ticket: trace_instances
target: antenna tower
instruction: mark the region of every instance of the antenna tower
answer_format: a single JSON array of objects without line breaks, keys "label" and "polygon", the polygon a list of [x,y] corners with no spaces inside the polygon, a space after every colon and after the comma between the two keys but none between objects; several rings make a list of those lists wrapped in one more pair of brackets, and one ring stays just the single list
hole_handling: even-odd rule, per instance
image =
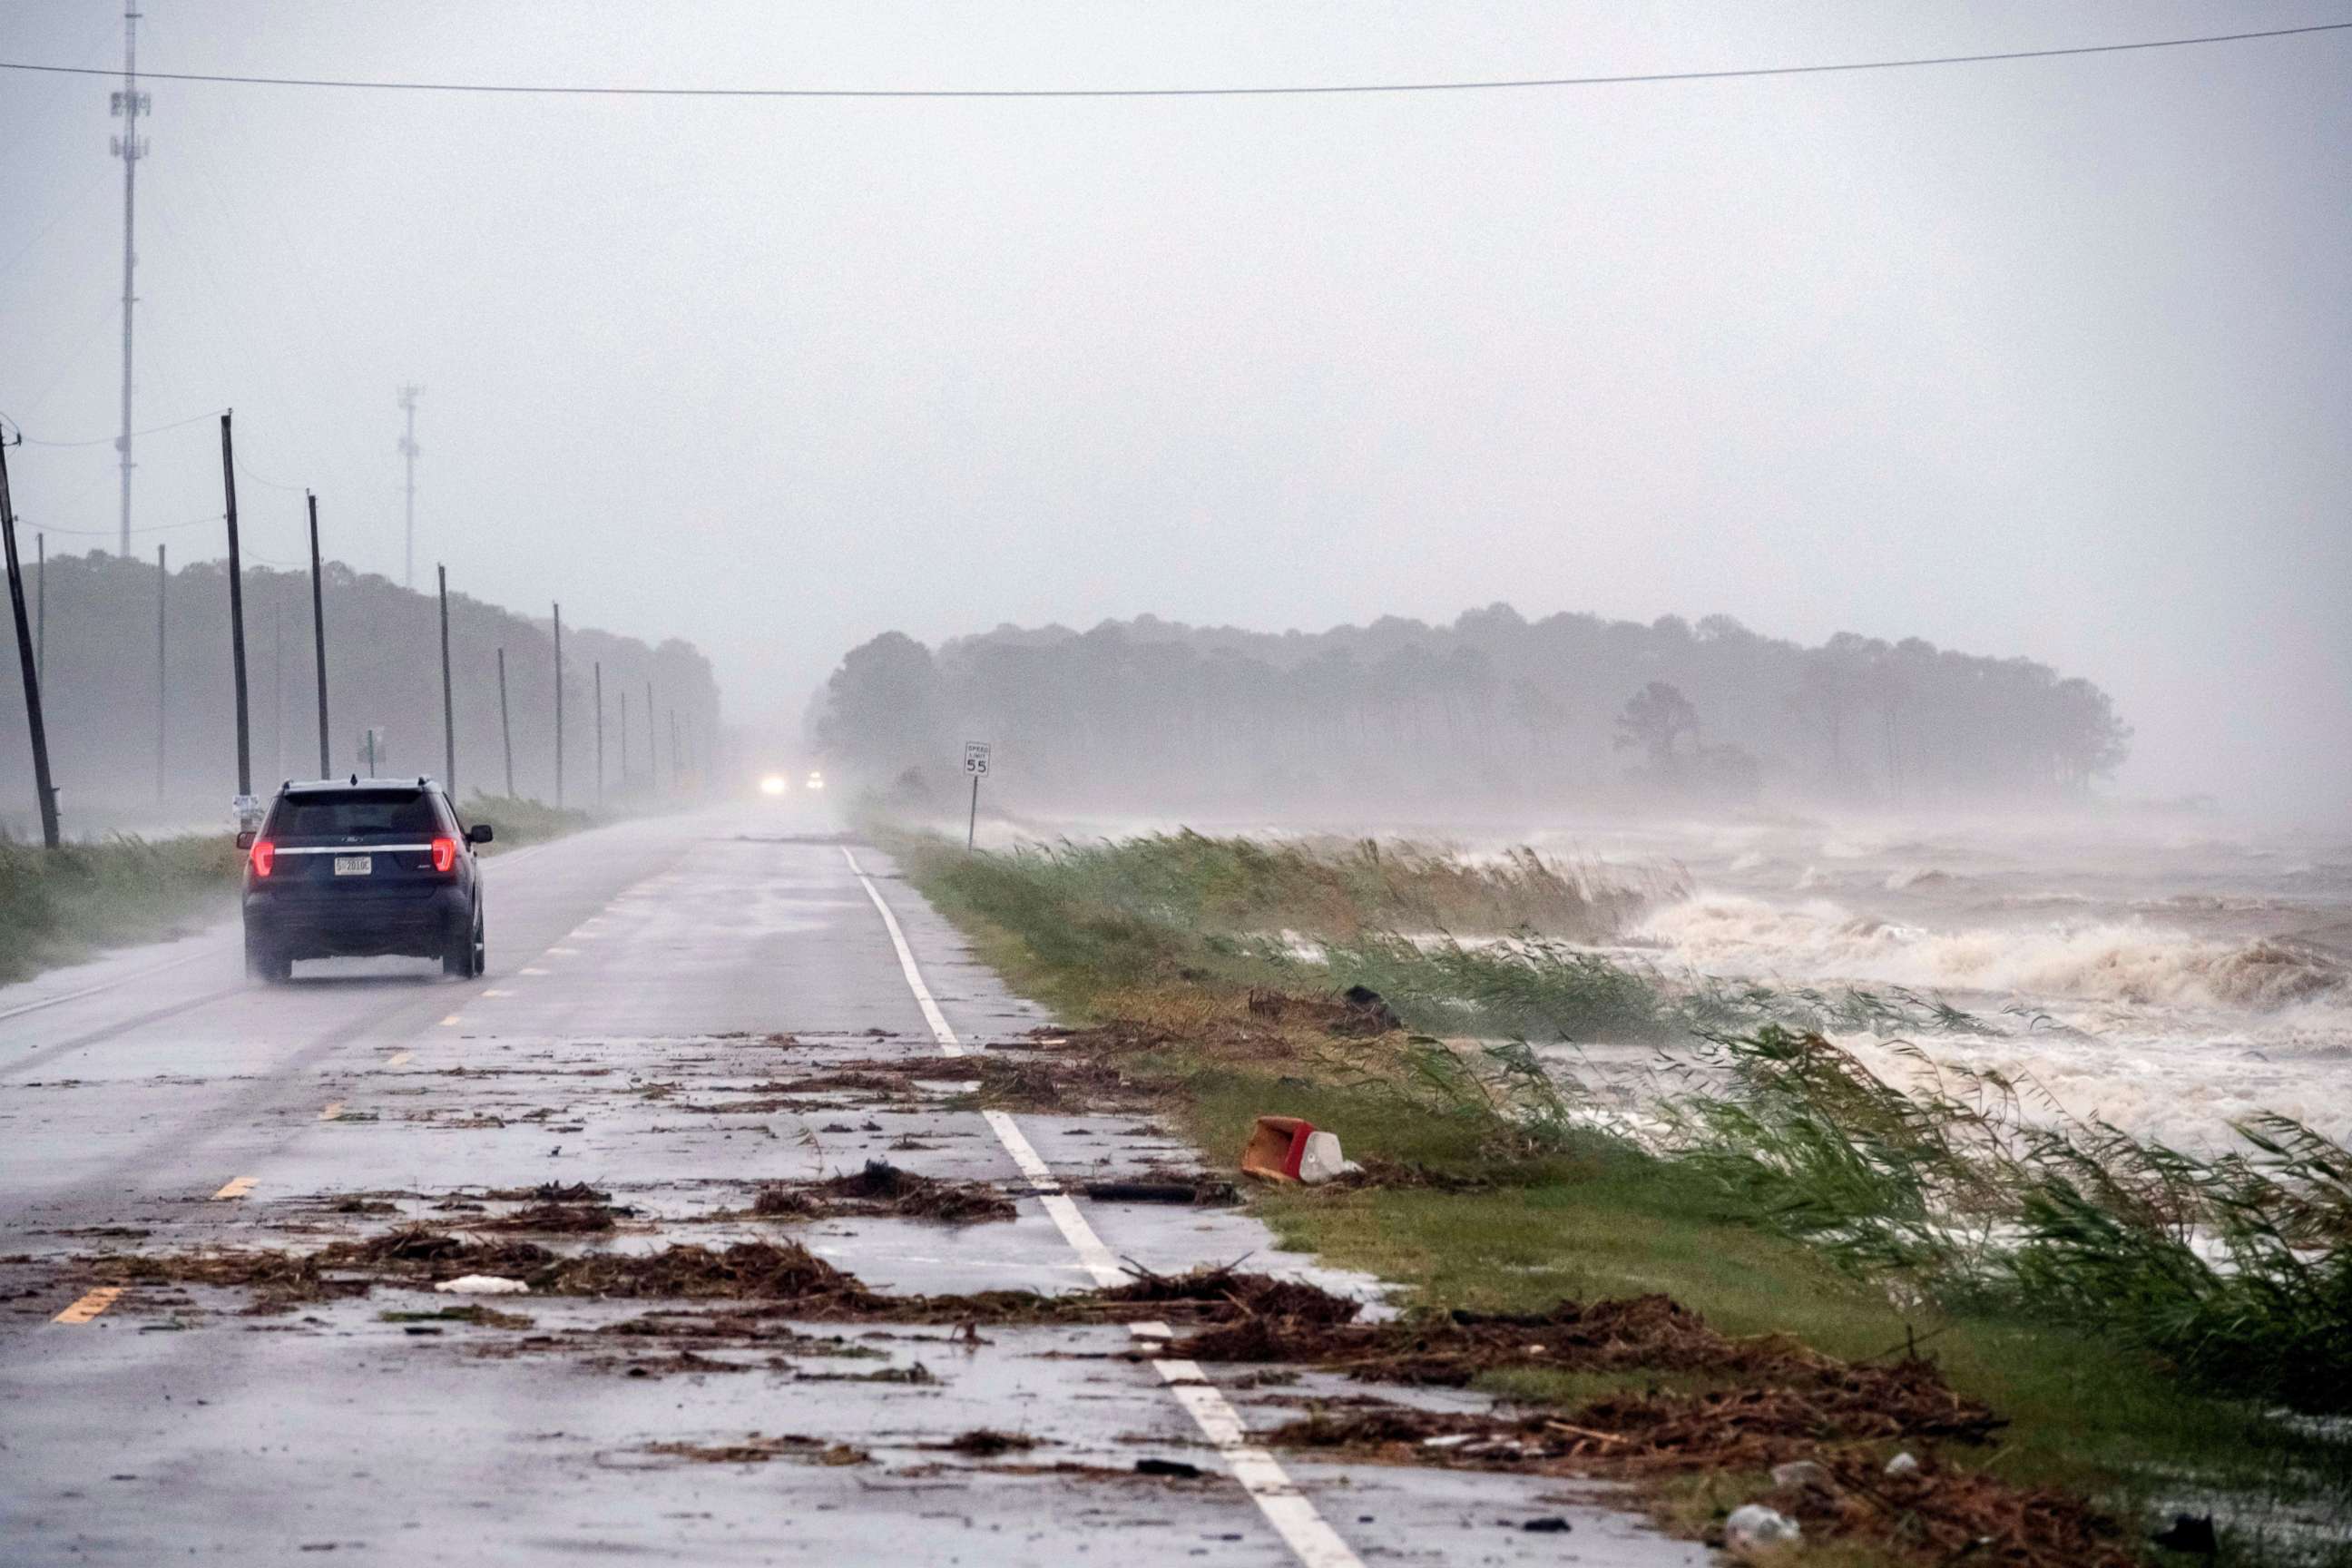
[{"label": "antenna tower", "polygon": [[125,60],[122,88],[111,94],[111,113],[124,121],[122,132],[110,138],[110,153],[124,164],[121,321],[121,432],[116,443],[121,467],[121,527],[119,552],[127,559],[131,550],[132,428],[134,272],[136,262],[134,230],[136,166],[149,153],[148,140],[139,132],[139,121],[150,113],[149,95],[139,89],[136,68],[136,23],[143,15],[133,7],[125,11]]},{"label": "antenna tower", "polygon": [[416,399],[424,389],[411,383],[397,389],[398,405],[405,415],[405,429],[396,449],[404,457],[405,467],[405,510],[404,586],[413,588],[414,541],[415,463],[420,449],[414,437]]}]

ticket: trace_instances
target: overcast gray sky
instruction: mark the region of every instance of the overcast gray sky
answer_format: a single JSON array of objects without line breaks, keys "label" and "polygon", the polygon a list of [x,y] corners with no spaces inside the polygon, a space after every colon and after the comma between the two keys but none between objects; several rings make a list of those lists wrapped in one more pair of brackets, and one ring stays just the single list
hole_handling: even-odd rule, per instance
[{"label": "overcast gray sky", "polygon": [[[1512,602],[1525,614],[1734,615],[1758,630],[1815,641],[1841,629],[2042,659],[2106,685],[2140,733],[2126,791],[2189,792],[2336,825],[2352,816],[2352,33],[2148,53],[1826,77],[1392,98],[1046,102],[721,101],[468,97],[156,82],[141,184],[139,425],[236,406],[252,550],[279,563],[300,556],[300,486],[317,488],[331,553],[399,574],[398,383],[420,382],[419,560],[483,597],[707,648],[737,719],[789,723],[842,650],[889,627],[930,639],[996,625],[1137,615],[1277,629]],[[729,86],[1107,86],[1584,75],[2037,47],[2352,19],[2344,3],[1485,5],[271,5],[151,0],[141,57],[153,69],[341,77]],[[109,438],[115,426],[121,192],[103,80],[0,74],[0,410],[37,439]],[[35,526],[114,534],[113,454],[101,445],[14,453],[17,506]],[[218,512],[217,440],[201,423],[139,443],[138,523],[173,525]],[[119,6],[0,2],[0,58],[119,65]],[[219,550],[210,525],[142,535],[184,559]]]}]

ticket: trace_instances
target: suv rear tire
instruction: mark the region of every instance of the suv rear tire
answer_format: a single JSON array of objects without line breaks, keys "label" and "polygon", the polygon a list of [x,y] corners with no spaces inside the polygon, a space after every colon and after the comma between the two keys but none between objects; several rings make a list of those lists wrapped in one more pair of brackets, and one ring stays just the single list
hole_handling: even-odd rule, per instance
[{"label": "suv rear tire", "polygon": [[291,980],[291,959],[284,951],[248,930],[245,942],[246,964],[249,979],[270,984],[284,984]]},{"label": "suv rear tire", "polygon": [[442,958],[445,975],[467,980],[478,978],[484,973],[486,952],[483,922],[478,912],[466,934],[453,942],[444,952]]}]

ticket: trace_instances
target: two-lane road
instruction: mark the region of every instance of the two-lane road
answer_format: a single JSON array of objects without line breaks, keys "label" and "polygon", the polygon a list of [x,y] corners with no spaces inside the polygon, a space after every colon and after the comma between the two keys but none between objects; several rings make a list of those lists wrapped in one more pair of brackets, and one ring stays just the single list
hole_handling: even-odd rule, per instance
[{"label": "two-lane road", "polygon": [[[982,1114],[956,1097],[956,1059],[1036,1027],[1038,1009],[1009,994],[872,848],[848,849],[806,814],[750,808],[625,824],[496,858],[488,868],[490,973],[474,983],[395,962],[306,966],[289,987],[247,985],[229,928],[0,990],[0,1562],[341,1560],[575,1563],[592,1555],[709,1562],[1260,1563],[1697,1562],[1696,1554],[1517,1477],[1292,1464],[1248,1436],[1347,1388],[1317,1375],[1247,1387],[1158,1356],[1150,1324],[992,1329],[975,1340],[949,1324],[817,1330],[779,1353],[659,1356],[631,1329],[647,1302],[511,1297],[527,1327],[415,1321],[450,1299],[397,1287],[256,1315],[236,1290],[142,1285],[67,1310],[91,1280],[78,1254],[217,1246],[303,1249],[407,1220],[460,1231],[497,1210],[491,1190],[589,1182],[632,1217],[596,1245],[635,1250],[778,1235],[740,1214],[758,1186],[890,1161],[918,1171],[996,1184],[1019,1200],[1014,1221],[958,1226],[907,1218],[816,1221],[791,1233],[877,1290],[1084,1288],[1131,1259],[1165,1271],[1255,1254],[1253,1268],[1284,1263],[1245,1214],[1088,1204],[1059,1181],[1192,1157],[1136,1114]],[[919,1095],[812,1097],[774,1082],[879,1056],[938,1061],[938,1082]],[[992,1459],[945,1447],[975,1428],[1022,1435],[1038,1446]],[[1570,1546],[1516,1528],[1526,1516],[1570,1512]],[[1199,1480],[1136,1473],[1144,1457],[1198,1466]]]}]

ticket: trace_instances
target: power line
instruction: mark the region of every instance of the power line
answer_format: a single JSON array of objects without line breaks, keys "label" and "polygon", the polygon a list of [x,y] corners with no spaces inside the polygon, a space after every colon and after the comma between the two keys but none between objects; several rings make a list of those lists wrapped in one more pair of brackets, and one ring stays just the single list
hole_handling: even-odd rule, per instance
[{"label": "power line", "polygon": [[[215,409],[171,423],[145,427],[130,433],[136,437],[169,431],[204,421],[217,418],[222,410]],[[82,447],[114,444],[120,437],[110,437],[69,441],[44,440],[26,437],[24,445],[57,448]]]},{"label": "power line", "polygon": [[[2352,29],[2350,21],[2265,30],[2033,49],[1769,67],[1543,78],[1204,87],[951,89],[749,88],[548,85],[257,76],[142,70],[142,79],[212,84],[510,95],[689,99],[920,100],[1020,100],[1283,97],[1403,94],[1553,89],[1802,76],[2081,57],[2278,38]],[[100,68],[0,60],[0,69],[68,75],[114,75]]]},{"label": "power line", "polygon": [[[139,535],[167,531],[222,521],[223,513],[211,513],[204,516],[175,523],[143,525],[132,528],[131,533]],[[115,537],[120,531],[116,529],[95,530],[64,528],[43,524],[40,529],[41,532],[79,537]]]}]

